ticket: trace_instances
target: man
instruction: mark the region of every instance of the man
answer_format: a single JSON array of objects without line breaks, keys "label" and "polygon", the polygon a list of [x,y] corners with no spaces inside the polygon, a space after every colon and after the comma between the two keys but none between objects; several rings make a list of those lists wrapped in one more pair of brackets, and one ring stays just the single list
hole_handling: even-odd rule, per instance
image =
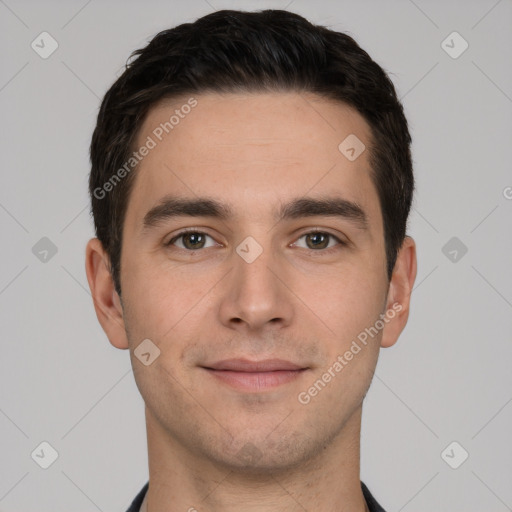
[{"label": "man", "polygon": [[375,369],[380,348],[393,345],[406,324],[416,269],[415,243],[405,232],[414,187],[407,122],[391,82],[385,73],[349,36],[313,25],[300,16],[284,11],[270,10],[259,12],[220,11],[158,34],[134,59],[103,99],[91,145],[90,193],[97,238],[88,241],[85,266],[98,318],[113,347],[129,349],[136,382],[145,403],[150,478],[128,511],[170,512],[183,511],[264,511],[357,512],[383,510],[360,479],[360,434],[362,405]]}]

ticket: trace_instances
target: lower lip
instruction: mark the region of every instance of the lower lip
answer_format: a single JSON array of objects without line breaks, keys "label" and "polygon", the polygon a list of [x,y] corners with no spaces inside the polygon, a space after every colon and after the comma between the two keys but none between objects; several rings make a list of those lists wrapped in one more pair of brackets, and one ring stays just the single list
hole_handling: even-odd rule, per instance
[{"label": "lower lip", "polygon": [[306,369],[296,370],[283,370],[264,372],[243,372],[223,370],[216,370],[205,368],[211,375],[234,388],[239,390],[248,391],[263,391],[275,388],[282,385],[289,383],[297,379]]}]

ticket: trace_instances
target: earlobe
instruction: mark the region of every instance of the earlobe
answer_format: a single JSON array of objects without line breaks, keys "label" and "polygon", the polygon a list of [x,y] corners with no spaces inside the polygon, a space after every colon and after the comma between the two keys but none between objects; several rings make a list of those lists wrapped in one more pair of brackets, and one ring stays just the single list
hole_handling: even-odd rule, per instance
[{"label": "earlobe", "polygon": [[410,307],[410,299],[417,272],[416,246],[412,237],[406,236],[397,257],[392,277],[390,282],[386,307],[386,314],[388,321],[383,331],[381,342],[381,347],[386,348],[395,344],[404,328],[407,323]]},{"label": "earlobe", "polygon": [[129,349],[124,322],[122,306],[118,295],[115,289],[109,266],[109,258],[101,243],[97,238],[93,238],[88,243],[86,249],[86,273],[97,317],[111,344],[115,347],[121,349]]}]

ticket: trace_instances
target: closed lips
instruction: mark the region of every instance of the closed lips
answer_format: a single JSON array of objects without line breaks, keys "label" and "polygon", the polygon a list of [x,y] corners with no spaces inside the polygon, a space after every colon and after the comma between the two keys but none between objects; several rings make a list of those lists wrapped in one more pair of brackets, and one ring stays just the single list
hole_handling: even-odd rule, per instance
[{"label": "closed lips", "polygon": [[293,371],[306,369],[306,367],[295,364],[289,361],[278,359],[272,359],[260,361],[252,361],[245,359],[229,359],[214,363],[214,364],[202,366],[205,368],[213,370],[254,373],[261,372],[286,371]]}]

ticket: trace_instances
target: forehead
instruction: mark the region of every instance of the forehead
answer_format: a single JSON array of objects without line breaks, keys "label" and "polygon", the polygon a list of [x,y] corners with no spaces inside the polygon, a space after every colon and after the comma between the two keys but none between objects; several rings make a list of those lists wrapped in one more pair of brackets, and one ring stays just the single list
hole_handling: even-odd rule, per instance
[{"label": "forehead", "polygon": [[253,214],[262,213],[290,197],[339,194],[366,207],[370,220],[379,218],[378,199],[371,179],[367,150],[352,162],[340,149],[340,143],[354,136],[369,148],[371,132],[367,123],[355,110],[345,104],[313,95],[280,92],[276,93],[227,94],[208,93],[162,101],[150,110],[138,134],[135,149],[147,144],[153,146],[137,166],[134,187],[132,191],[127,214],[139,218],[164,195],[203,196],[214,197],[233,206],[250,207]]}]

